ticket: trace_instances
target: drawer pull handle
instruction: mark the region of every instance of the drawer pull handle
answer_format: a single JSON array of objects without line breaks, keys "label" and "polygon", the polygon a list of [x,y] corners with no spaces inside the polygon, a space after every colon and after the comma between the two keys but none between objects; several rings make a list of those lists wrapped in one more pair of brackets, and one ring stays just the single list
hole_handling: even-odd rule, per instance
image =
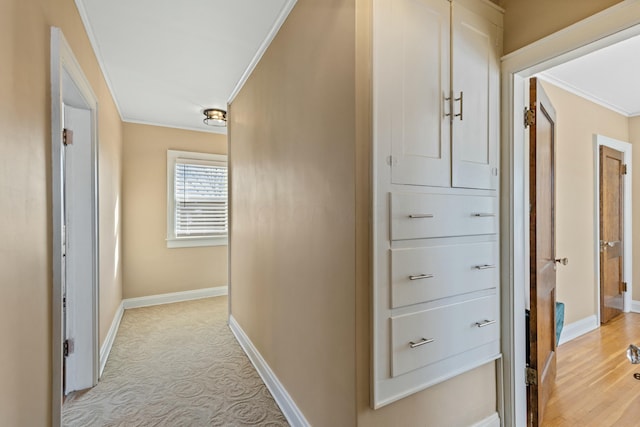
[{"label": "drawer pull handle", "polygon": [[409,276],[409,280],[416,280],[433,278],[435,276],[432,274],[421,274],[417,275],[413,275]]},{"label": "drawer pull handle", "polygon": [[429,339],[423,338],[420,341],[416,342],[410,341],[409,344],[410,348],[416,348],[421,346],[427,344],[434,342],[434,340],[433,338]]},{"label": "drawer pull handle", "polygon": [[483,270],[496,268],[496,266],[494,265],[490,265],[487,264],[483,265],[478,265],[473,267],[474,269],[479,270]]},{"label": "drawer pull handle", "polygon": [[494,217],[497,216],[493,213],[472,213],[471,217]]},{"label": "drawer pull handle", "polygon": [[482,328],[493,324],[496,323],[496,320],[485,320],[481,322],[476,322],[475,324],[478,328]]},{"label": "drawer pull handle", "polygon": [[415,219],[430,218],[434,218],[434,215],[432,214],[410,214],[409,217],[411,219]]}]

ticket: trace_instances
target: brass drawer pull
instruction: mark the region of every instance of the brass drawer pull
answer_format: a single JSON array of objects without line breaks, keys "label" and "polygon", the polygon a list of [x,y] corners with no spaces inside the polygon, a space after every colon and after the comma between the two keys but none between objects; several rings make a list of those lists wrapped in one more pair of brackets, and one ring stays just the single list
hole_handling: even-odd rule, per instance
[{"label": "brass drawer pull", "polygon": [[481,322],[476,322],[475,325],[476,327],[481,328],[491,325],[497,322],[495,321],[497,320],[485,320]]},{"label": "brass drawer pull", "polygon": [[434,215],[432,214],[410,214],[408,217],[411,219],[417,219],[430,218],[434,218]]},{"label": "brass drawer pull", "polygon": [[483,265],[477,265],[472,268],[478,270],[483,270],[496,268],[496,266],[494,265],[490,265],[487,264]]},{"label": "brass drawer pull", "polygon": [[420,341],[416,342],[410,341],[409,344],[410,348],[416,348],[421,346],[427,344],[434,342],[434,340],[433,338],[429,339],[423,338]]},{"label": "brass drawer pull", "polygon": [[471,216],[474,217],[494,217],[497,216],[493,213],[472,213]]},{"label": "brass drawer pull", "polygon": [[413,275],[409,276],[409,280],[416,280],[433,278],[435,276],[432,274],[421,274],[417,275]]}]

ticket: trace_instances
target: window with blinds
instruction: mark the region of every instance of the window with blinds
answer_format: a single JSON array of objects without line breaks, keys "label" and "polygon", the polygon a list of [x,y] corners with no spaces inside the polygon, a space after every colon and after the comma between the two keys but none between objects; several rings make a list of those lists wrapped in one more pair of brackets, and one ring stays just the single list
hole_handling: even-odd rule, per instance
[{"label": "window with blinds", "polygon": [[227,199],[227,171],[226,156],[214,155],[202,153],[188,153],[168,150],[168,172],[171,176],[168,187],[168,234],[167,239],[168,247],[203,246],[222,244],[226,244],[228,230]]}]

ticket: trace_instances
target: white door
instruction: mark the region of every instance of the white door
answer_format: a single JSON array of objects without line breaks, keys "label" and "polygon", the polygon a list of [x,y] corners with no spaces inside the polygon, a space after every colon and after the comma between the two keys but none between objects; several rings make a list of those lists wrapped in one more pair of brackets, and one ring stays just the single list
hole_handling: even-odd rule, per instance
[{"label": "white door", "polygon": [[456,187],[486,189],[496,189],[498,181],[497,170],[499,135],[499,56],[501,49],[501,37],[498,27],[490,21],[470,11],[456,3],[452,4],[452,64],[453,85],[452,168],[452,186]]},{"label": "white door", "polygon": [[424,185],[450,187],[450,104],[448,99],[450,95],[450,3],[446,0],[394,0],[389,4],[390,13],[385,27],[390,32],[383,50],[385,54],[384,63],[389,76],[385,78],[385,93],[380,96],[391,101],[390,110],[392,153],[391,165],[392,183],[397,184]]},{"label": "white door", "polygon": [[63,175],[63,319],[63,338],[68,344],[69,353],[64,358],[64,394],[95,386],[94,336],[93,325],[91,321],[93,304],[95,296],[95,243],[93,191],[92,169],[91,118],[91,111],[72,107],[64,105],[64,128],[73,132],[72,143],[64,146]]}]

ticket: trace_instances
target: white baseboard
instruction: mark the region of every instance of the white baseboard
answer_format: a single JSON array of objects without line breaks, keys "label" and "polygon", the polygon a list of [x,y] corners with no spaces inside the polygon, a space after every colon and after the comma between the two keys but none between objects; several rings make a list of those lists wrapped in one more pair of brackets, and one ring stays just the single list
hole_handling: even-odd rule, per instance
[{"label": "white baseboard", "polygon": [[636,313],[640,313],[640,301],[635,301],[634,299],[631,304],[631,310],[629,311]]},{"label": "white baseboard", "polygon": [[578,337],[582,335],[598,328],[599,326],[598,320],[596,315],[592,315],[577,321],[570,324],[565,325],[562,331],[561,336],[559,342],[559,346]]},{"label": "white baseboard", "polygon": [[306,427],[310,425],[282,384],[255,347],[251,341],[234,318],[230,315],[229,322],[230,328],[239,343],[256,369],[265,384],[271,393],[289,423],[293,427]]},{"label": "white baseboard", "polygon": [[100,363],[99,373],[99,377],[101,377],[114,342],[124,311],[124,306],[122,301],[117,309],[115,314],[111,325],[106,336],[105,340],[100,349],[99,363]]},{"label": "white baseboard", "polygon": [[123,302],[124,309],[136,308],[157,305],[179,302],[226,295],[228,294],[228,286],[223,286],[219,287],[207,288],[188,291],[162,294],[133,298],[124,299]]},{"label": "white baseboard", "polygon": [[484,419],[476,423],[469,427],[500,427],[501,425],[499,414],[496,411],[495,413]]}]

